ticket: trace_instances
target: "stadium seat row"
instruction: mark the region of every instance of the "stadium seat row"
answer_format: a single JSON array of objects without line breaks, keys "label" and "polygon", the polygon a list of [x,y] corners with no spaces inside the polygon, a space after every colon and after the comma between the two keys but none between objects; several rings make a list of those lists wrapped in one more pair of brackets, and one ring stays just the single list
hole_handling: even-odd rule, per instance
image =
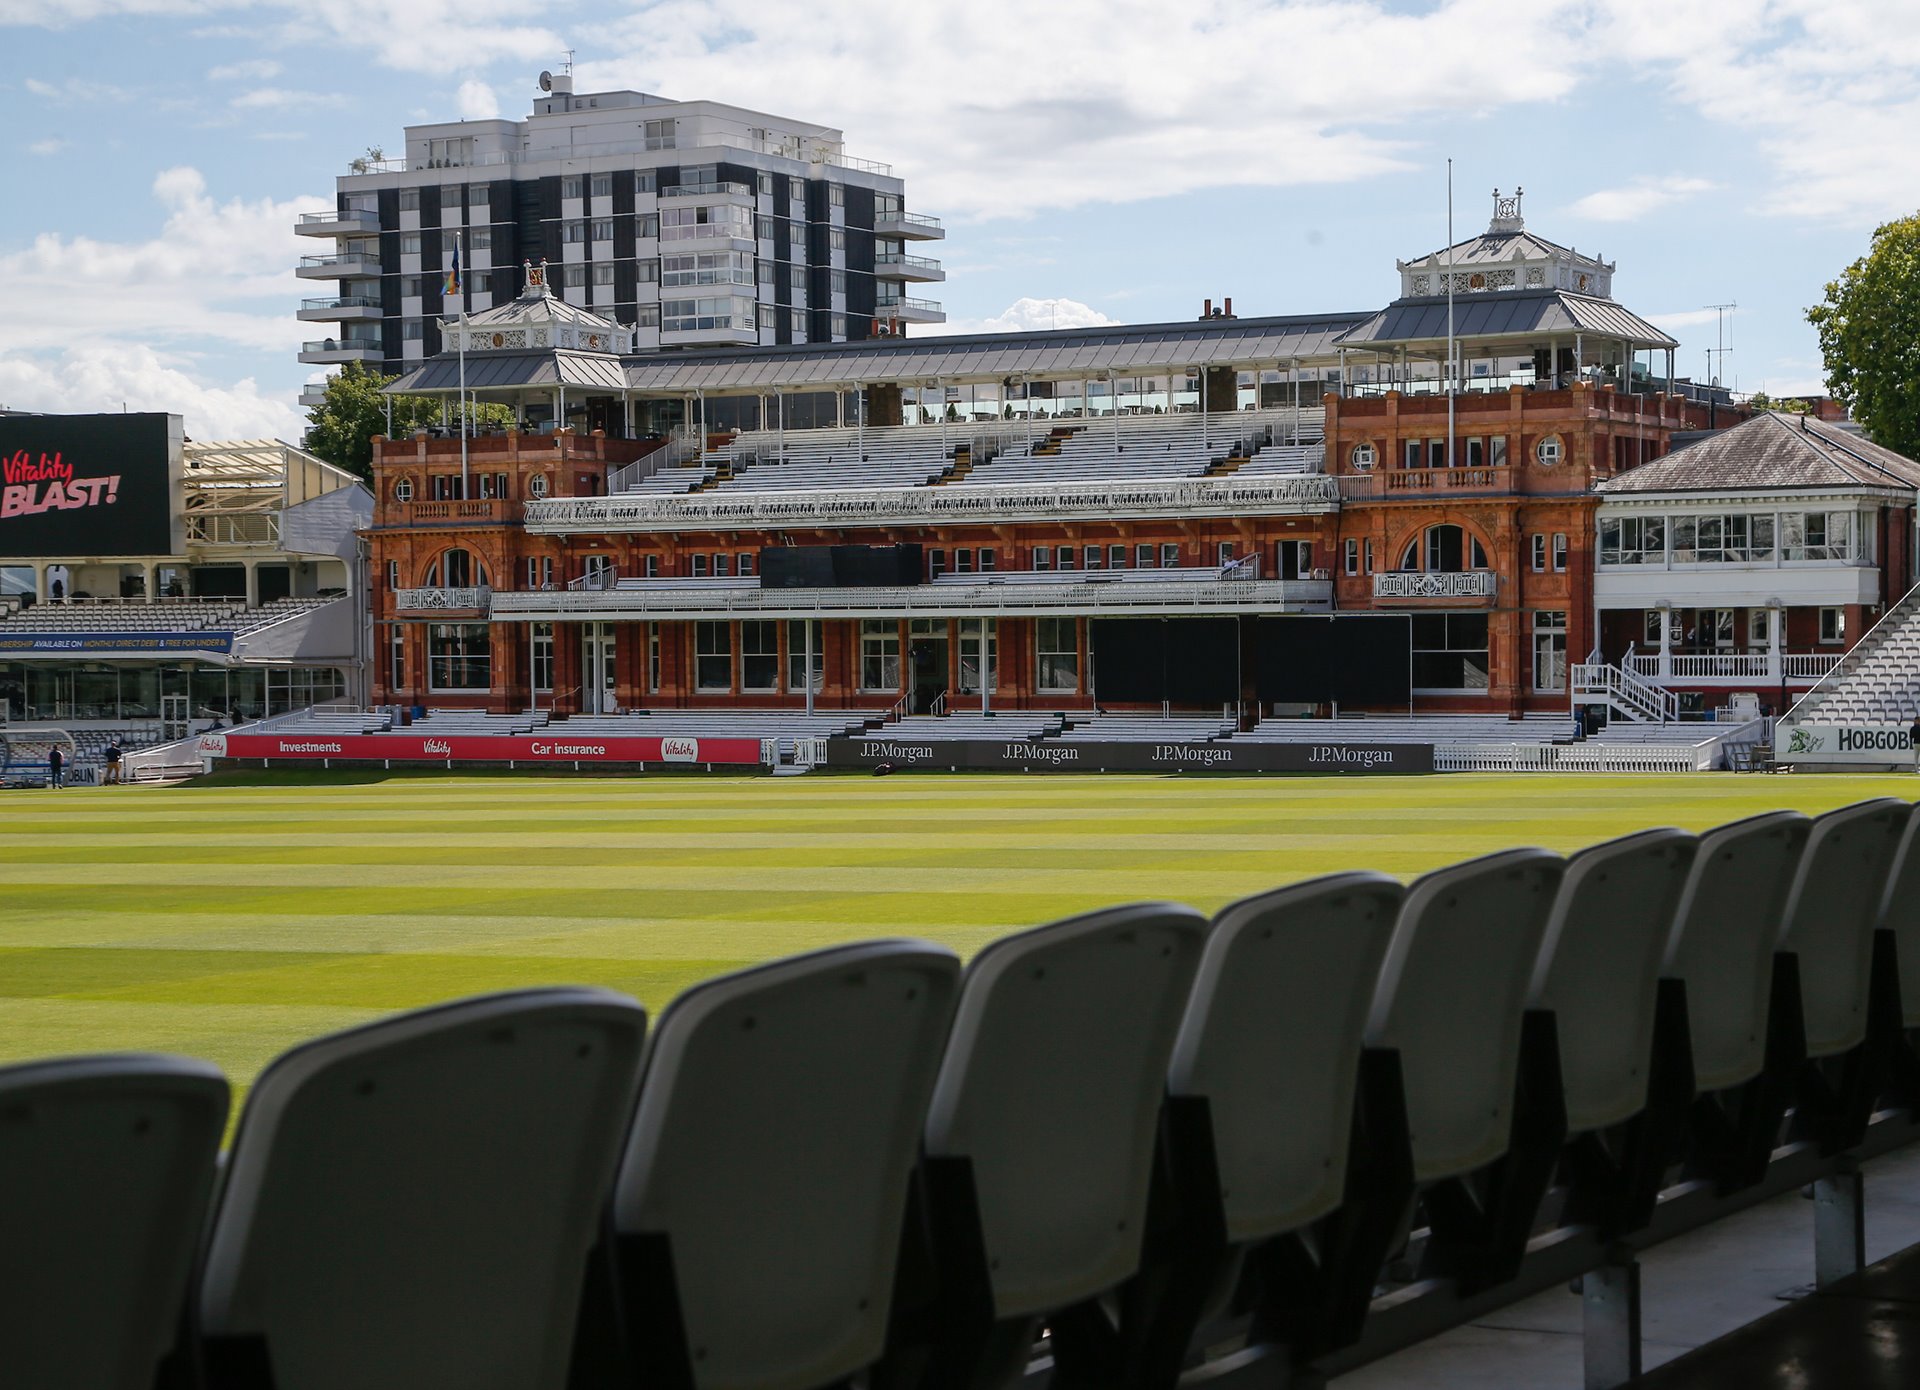
[{"label": "stadium seat row", "polygon": [[1920,811],[1878,799],[1816,818],[1778,811],[1695,835],[1652,829],[1570,855],[1518,848],[1399,882],[1367,871],[1322,877],[1233,904],[1213,919],[1166,902],[1115,907],[994,941],[967,966],[935,944],[893,939],[820,950],[689,988],[648,1028],[637,1002],[596,988],[519,990],[406,1014],[297,1047],[264,1070],[220,1165],[227,1083],[205,1063],[154,1056],[102,1056],[0,1070],[0,1348],[9,1385],[406,1390],[638,1385],[737,1390],[984,1390],[1019,1378],[1044,1328],[1056,1387],[1171,1387],[1224,1316],[1306,1363],[1360,1337],[1384,1265],[1422,1225],[1421,1272],[1488,1289],[1511,1278],[1554,1182],[1568,1215],[1614,1238],[1645,1224],[1664,1185],[1680,1174],[1734,1191],[1759,1180],[1783,1135],[1842,1152],[1859,1142],[1877,1100],[1920,1096]]}]

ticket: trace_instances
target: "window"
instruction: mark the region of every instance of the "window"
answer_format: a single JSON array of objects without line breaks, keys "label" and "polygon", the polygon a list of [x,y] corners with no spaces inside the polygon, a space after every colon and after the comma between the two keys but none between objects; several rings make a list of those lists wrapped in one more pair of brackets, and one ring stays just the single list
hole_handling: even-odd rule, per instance
[{"label": "window", "polygon": [[575,264],[564,267],[564,281],[565,287],[572,288],[584,287],[587,282],[588,265],[583,264]]},{"label": "window", "polygon": [[642,122],[643,137],[646,149],[651,150],[671,149],[675,147],[675,131],[677,123],[674,118],[658,119]]},{"label": "window", "polygon": [[1056,568],[1061,571],[1075,570],[1075,552],[1073,547],[1069,545],[1056,546],[1055,554]]},{"label": "window", "polygon": [[561,198],[566,199],[580,199],[583,195],[583,180],[580,175],[564,176],[561,181]]},{"label": "window", "polygon": [[861,623],[861,688],[866,691],[890,693],[898,690],[900,683],[900,644],[898,622],[890,619],[866,619]]},{"label": "window", "polygon": [[[1107,567],[1111,570],[1118,570],[1126,568],[1128,547],[1124,544],[1116,543],[1107,546]],[[983,564],[983,569],[988,567]]]},{"label": "window", "polygon": [[1412,614],[1413,684],[1416,689],[1437,691],[1486,690],[1489,684],[1488,617],[1485,613],[1418,613]]},{"label": "window", "polygon": [[414,491],[414,485],[411,478],[403,476],[396,479],[393,485],[393,495],[396,502],[405,503],[411,501]]},{"label": "window", "polygon": [[811,622],[791,621],[787,622],[787,688],[789,692],[800,693],[806,689],[805,671],[809,649],[812,656],[812,688],[817,692],[823,688],[824,655],[821,623],[816,620]]},{"label": "window", "polygon": [[402,254],[418,255],[422,254],[422,238],[419,232],[405,232],[400,235],[400,250]]},{"label": "window", "polygon": [[758,326],[763,332],[777,330],[778,307],[770,304],[760,304],[758,308]]},{"label": "window", "polygon": [[635,310],[635,327],[657,329],[660,325],[660,309],[658,304],[643,304],[637,306]]},{"label": "window", "polygon": [[613,238],[613,220],[609,218],[593,220],[590,224],[590,235],[593,242],[606,241],[610,242]]},{"label": "window", "polygon": [[551,692],[553,688],[554,658],[554,625],[549,622],[531,624],[530,647],[532,689],[538,692]]},{"label": "window", "polygon": [[1373,539],[1366,539],[1364,549],[1364,563],[1366,572],[1370,574],[1375,572],[1375,560],[1374,543]]},{"label": "window", "polygon": [[592,265],[592,281],[593,285],[608,286],[614,284],[615,277],[613,264],[609,262],[599,262]]},{"label": "window", "polygon": [[610,197],[612,193],[612,181],[613,177],[611,173],[599,173],[591,176],[590,191],[592,197]]},{"label": "window", "polygon": [[754,257],[747,253],[733,252],[668,255],[661,259],[661,283],[667,287],[722,285],[753,286],[757,281]]},{"label": "window", "polygon": [[418,211],[420,207],[420,188],[402,188],[398,194],[398,210],[403,211]]},{"label": "window", "polygon": [[400,586],[398,561],[389,559],[386,563],[386,583],[389,590],[397,590]]},{"label": "window", "polygon": [[836,269],[830,272],[830,293],[843,296],[847,293],[847,277],[845,271]]},{"label": "window", "polygon": [[1819,610],[1819,642],[1826,644],[1836,644],[1845,642],[1845,616],[1844,609],[1839,607],[1824,607]]},{"label": "window", "polygon": [[429,624],[428,651],[428,687],[433,692],[485,691],[491,688],[490,630],[486,623]]},{"label": "window", "polygon": [[1357,471],[1368,471],[1374,467],[1376,456],[1375,447],[1370,443],[1362,443],[1354,446],[1350,453],[1350,465]]},{"label": "window", "polygon": [[1435,469],[1440,469],[1448,466],[1447,450],[1447,441],[1443,439],[1428,440],[1428,456],[1429,466]]},{"label": "window", "polygon": [[1564,573],[1568,567],[1568,536],[1564,533],[1554,533],[1552,539],[1552,567],[1555,573]]},{"label": "window", "polygon": [[1103,567],[1103,548],[1095,543],[1082,547],[1083,568],[1090,571],[1099,570]]},{"label": "window", "polygon": [[1160,567],[1164,569],[1179,568],[1180,562],[1179,543],[1162,543],[1160,554]]},{"label": "window", "polygon": [[528,556],[526,560],[526,583],[528,588],[541,590],[553,588],[553,571],[554,563],[551,557]]},{"label": "window", "polygon": [[737,556],[736,573],[742,577],[750,577],[755,574],[756,557],[753,552],[744,552]]},{"label": "window", "polygon": [[467,204],[469,208],[486,209],[490,202],[490,190],[487,184],[473,184],[468,186],[466,192]]},{"label": "window", "polygon": [[845,207],[845,189],[843,185],[829,183],[828,188],[828,200],[830,206]]},{"label": "window", "polygon": [[731,555],[723,553],[717,553],[712,556],[712,572],[715,577],[722,578],[729,576],[731,568]]},{"label": "window", "polygon": [[644,557],[643,566],[643,576],[649,578],[658,578],[661,572],[661,557],[656,553],[649,553]]},{"label": "window", "polygon": [[1403,466],[1409,470],[1421,468],[1424,453],[1424,446],[1422,441],[1416,440],[1406,440],[1404,444]]},{"label": "window", "polygon": [[[426,587],[461,588],[489,583],[485,567],[477,562],[467,550],[457,547],[448,550],[428,568]],[[457,490],[457,479],[451,481]]]},{"label": "window", "polygon": [[804,310],[792,309],[789,312],[789,331],[795,342],[806,342],[806,326]]},{"label": "window", "polygon": [[[1478,540],[1456,525],[1444,524],[1428,528],[1424,534],[1425,570],[1430,573],[1445,573],[1484,569],[1488,566],[1485,553]],[[1410,542],[1402,564],[1404,570],[1418,569],[1417,546]]]},{"label": "window", "polygon": [[946,572],[948,567],[948,558],[946,550],[942,548],[933,548],[928,553],[928,566],[930,579],[936,579],[942,574]]},{"label": "window", "polygon": [[1216,564],[1223,568],[1232,564],[1235,558],[1235,548],[1233,542],[1218,542],[1216,549]]},{"label": "window", "polygon": [[[703,621],[694,623],[695,649],[695,681],[697,690],[725,692],[730,690],[732,677],[731,634],[730,624],[725,622]],[[704,557],[695,556],[696,560],[704,561]]]},{"label": "window", "polygon": [[747,208],[724,204],[669,208],[659,215],[662,241],[719,238],[738,238],[752,241],[754,237],[754,214]]},{"label": "window", "polygon": [[1854,539],[1854,515],[1850,512],[1830,512],[1786,513],[1780,517],[1783,558],[1789,561],[1844,560],[1855,558]]},{"label": "window", "polygon": [[1663,610],[1643,610],[1643,640],[1649,647],[1658,647],[1662,641],[1663,632],[1668,630],[1663,622],[1664,615]]},{"label": "window", "polygon": [[658,213],[645,213],[636,216],[636,234],[639,239],[658,239],[660,231],[660,225]]},{"label": "window", "polygon": [[654,194],[657,189],[657,171],[652,169],[635,171],[635,194]]},{"label": "window", "polygon": [[439,191],[440,203],[443,213],[457,211],[462,205],[462,185],[443,185]]},{"label": "window", "polygon": [[635,262],[636,282],[643,284],[654,283],[658,281],[660,272],[660,266],[658,261],[649,258]]},{"label": "window", "polygon": [[1049,617],[1036,619],[1035,625],[1037,689],[1044,692],[1076,692],[1079,684],[1076,620],[1072,618]]},{"label": "window", "polygon": [[421,297],[423,289],[423,276],[401,276],[400,288],[402,297]]},{"label": "window", "polygon": [[1153,544],[1144,542],[1135,544],[1134,563],[1134,568],[1147,569],[1154,568],[1156,564],[1156,549]]},{"label": "window", "polygon": [[806,192],[804,179],[797,177],[790,177],[788,181],[789,202],[799,205],[804,205]]},{"label": "window", "polygon": [[614,567],[612,557],[606,554],[588,554],[583,557],[582,575],[590,588],[604,588],[609,586],[614,575]]},{"label": "window", "polygon": [[772,691],[777,688],[778,670],[778,623],[770,620],[751,620],[741,622],[741,687],[743,691]]},{"label": "window", "polygon": [[484,250],[491,251],[491,228],[483,226],[471,229],[468,234],[467,241],[468,249],[476,251]]},{"label": "window", "polygon": [[663,330],[680,332],[731,328],[756,329],[757,311],[752,300],[732,297],[714,297],[689,300],[666,300],[660,305]]},{"label": "window", "polygon": [[587,240],[588,223],[584,221],[570,221],[562,224],[562,242],[568,244],[585,244]]},{"label": "window", "polygon": [[958,547],[953,551],[954,571],[957,575],[971,573],[973,569],[973,552],[971,548],[963,547]]},{"label": "window", "polygon": [[1536,457],[1542,466],[1552,467],[1558,464],[1564,456],[1564,446],[1559,436],[1550,435],[1538,440],[1535,450]]},{"label": "window", "polygon": [[395,623],[390,630],[389,655],[389,689],[396,691],[402,690],[406,687],[405,670],[405,628],[401,625]]},{"label": "window", "polygon": [[997,568],[997,551],[987,547],[981,547],[978,552],[978,568],[981,573],[995,572]]},{"label": "window", "polygon": [[757,215],[755,221],[756,240],[771,241],[775,235],[774,217],[765,215]]},{"label": "window", "polygon": [[830,251],[844,251],[846,247],[846,235],[844,230],[836,227],[829,229],[828,239]]},{"label": "window", "polygon": [[1343,544],[1343,561],[1344,573],[1348,576],[1355,576],[1359,573],[1360,555],[1360,544],[1358,538],[1347,538]]},{"label": "window", "polygon": [[1547,536],[1542,533],[1535,533],[1530,536],[1531,546],[1531,567],[1534,572],[1545,572],[1547,565]]},{"label": "window", "polygon": [[1050,572],[1052,568],[1052,547],[1043,545],[1033,547],[1031,554],[1032,567],[1035,572]]},{"label": "window", "polygon": [[841,340],[845,338],[847,333],[847,316],[837,313],[830,316],[830,334],[836,340]]},{"label": "window", "polygon": [[805,292],[805,272],[804,267],[796,265],[789,268],[789,288],[795,296],[803,296]]},{"label": "window", "polygon": [[756,189],[758,194],[771,197],[774,190],[774,175],[768,172],[762,171],[756,174]]},{"label": "window", "polygon": [[[1665,564],[1666,522],[1665,517],[1603,518],[1599,524],[1600,565]],[[1771,517],[1767,519],[1770,543]]]},{"label": "window", "polygon": [[1276,543],[1277,578],[1284,580],[1305,580],[1313,577],[1313,553],[1311,541],[1297,540],[1284,540]]},{"label": "window", "polygon": [[[997,689],[997,619],[964,618],[958,622],[959,636],[960,688],[963,693],[979,694],[981,688],[980,671],[984,664],[987,688],[990,692]],[[982,653],[984,644],[984,663]]]},{"label": "window", "polygon": [[1764,651],[1770,648],[1773,629],[1774,609],[1762,607],[1749,610],[1747,628],[1749,650]]},{"label": "window", "polygon": [[1542,611],[1534,614],[1533,637],[1534,665],[1534,688],[1538,691],[1562,691],[1566,689],[1567,619],[1566,612]]}]

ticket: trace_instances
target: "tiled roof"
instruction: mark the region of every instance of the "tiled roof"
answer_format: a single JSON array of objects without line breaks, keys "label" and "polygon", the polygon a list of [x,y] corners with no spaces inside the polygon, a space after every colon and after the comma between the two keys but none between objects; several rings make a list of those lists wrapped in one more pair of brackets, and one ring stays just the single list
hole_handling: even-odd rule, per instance
[{"label": "tiled roof", "polygon": [[1597,485],[1602,495],[1641,494],[1757,488],[1920,487],[1920,463],[1870,442],[1858,435],[1807,416],[1767,412]]},{"label": "tiled roof", "polygon": [[[1475,339],[1552,334],[1590,333],[1602,338],[1623,339],[1641,347],[1674,347],[1675,340],[1614,301],[1550,289],[1487,291],[1453,297],[1454,337]],[[1400,299],[1341,337],[1341,346],[1372,348],[1394,343],[1443,341],[1447,335],[1448,300],[1444,295]]]}]

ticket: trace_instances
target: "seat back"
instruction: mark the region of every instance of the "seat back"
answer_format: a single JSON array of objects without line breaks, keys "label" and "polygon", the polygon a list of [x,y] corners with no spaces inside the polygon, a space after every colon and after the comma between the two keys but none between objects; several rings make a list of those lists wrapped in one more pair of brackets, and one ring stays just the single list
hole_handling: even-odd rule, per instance
[{"label": "seat back", "polygon": [[[824,950],[705,982],[681,995],[660,1017],[648,1049],[640,1101],[613,1197],[614,1229],[622,1236],[664,1236],[671,1264],[672,1292],[696,1385],[808,1389],[845,1378],[877,1359],[883,1349],[908,1187],[958,988],[959,960],[943,947],[913,941],[880,941]],[[649,1310],[628,1310],[637,1342]]]},{"label": "seat back", "polygon": [[1239,1244],[1295,1229],[1335,1208],[1343,1194],[1362,1030],[1404,890],[1397,881],[1377,873],[1340,873],[1241,900],[1221,911],[1207,940],[1169,1067],[1168,1094],[1207,1100],[1228,1237]]},{"label": "seat back", "polygon": [[1697,843],[1694,836],[1672,828],[1632,834],[1570,855],[1552,910],[1530,989],[1529,1006],[1554,1013],[1569,1132],[1577,1134],[1615,1124],[1639,1112],[1646,1100],[1659,972],[1677,904]]},{"label": "seat back", "polygon": [[1509,1138],[1522,1020],[1531,975],[1564,866],[1561,857],[1543,849],[1518,849],[1483,857],[1422,876],[1410,887],[1396,923],[1368,1019],[1365,1045],[1399,1053],[1416,1181],[1429,1182],[1470,1172],[1504,1153]]},{"label": "seat back", "polygon": [[1916,806],[1907,819],[1883,893],[1878,925],[1894,933],[1899,969],[1901,1008],[1904,1028],[1920,1028],[1920,806]]},{"label": "seat back", "polygon": [[228,1083],[213,1066],[190,1059],[149,1055],[114,1055],[51,1060],[0,1069],[0,1291],[0,1381],[10,1385],[151,1390],[160,1358],[173,1344],[216,1170],[216,1156],[228,1109]]},{"label": "seat back", "polygon": [[1704,1093],[1742,1083],[1757,1075],[1764,1066],[1772,961],[1789,890],[1811,823],[1799,812],[1779,811],[1735,821],[1702,834],[1677,907],[1668,940],[1661,975],[1684,982],[1696,1089]]},{"label": "seat back", "polygon": [[1012,1318],[1063,1307],[1111,1288],[1137,1269],[1154,1141],[1169,1057],[1208,924],[1197,911],[1171,904],[1140,904],[1089,914],[992,942],[969,964],[923,1139],[927,1156],[969,1161],[997,1316]]},{"label": "seat back", "polygon": [[1790,890],[1778,948],[1797,957],[1808,1056],[1818,1058],[1849,1050],[1865,1040],[1873,930],[1878,922],[1887,879],[1913,808],[1908,803],[1885,797],[1844,807],[1815,817]]},{"label": "seat back", "polygon": [[598,989],[555,987],[491,995],[394,1017],[295,1048],[262,1072],[242,1113],[201,1279],[199,1321],[211,1366],[266,1363],[276,1390],[352,1385],[362,1390],[453,1390],[457,1387],[556,1386],[565,1380],[586,1261],[630,1118],[645,1031],[644,1010],[625,996]]}]

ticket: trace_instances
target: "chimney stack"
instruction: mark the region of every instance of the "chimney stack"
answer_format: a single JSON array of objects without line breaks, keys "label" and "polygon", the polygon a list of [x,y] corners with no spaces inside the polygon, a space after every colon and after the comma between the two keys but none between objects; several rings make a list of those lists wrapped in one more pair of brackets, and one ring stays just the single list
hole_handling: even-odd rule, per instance
[{"label": "chimney stack", "polygon": [[1213,303],[1210,297],[1203,301],[1203,311],[1201,317],[1203,320],[1213,318]]},{"label": "chimney stack", "polygon": [[1231,319],[1235,317],[1232,306],[1232,301],[1231,297],[1226,297],[1223,302],[1223,311],[1222,315],[1224,318]]}]

